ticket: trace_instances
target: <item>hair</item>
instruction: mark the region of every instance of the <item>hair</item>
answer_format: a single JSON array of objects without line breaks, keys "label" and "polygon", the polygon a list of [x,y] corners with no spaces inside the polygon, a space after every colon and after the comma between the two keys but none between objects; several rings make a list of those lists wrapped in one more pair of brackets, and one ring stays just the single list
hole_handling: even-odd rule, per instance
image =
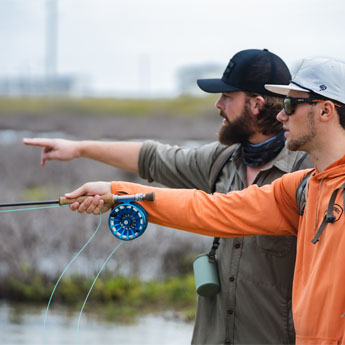
[{"label": "hair", "polygon": [[337,113],[339,117],[339,122],[343,129],[345,130],[345,104],[337,102],[335,103],[339,105],[342,107],[335,107]]},{"label": "hair", "polygon": [[282,130],[283,124],[276,119],[277,114],[282,110],[283,106],[283,97],[265,95],[261,95],[254,93],[249,92],[245,92],[246,96],[248,99],[259,96],[263,97],[265,102],[263,106],[260,110],[260,112],[257,118],[258,122],[257,125],[262,134],[267,135],[276,135]]},{"label": "hair", "polygon": [[331,99],[320,95],[316,93],[312,92],[310,95],[310,97],[318,98],[322,100],[328,100],[339,106],[335,106],[335,109],[337,113],[339,118],[339,122],[343,129],[345,129],[345,104],[340,102],[336,100]]}]

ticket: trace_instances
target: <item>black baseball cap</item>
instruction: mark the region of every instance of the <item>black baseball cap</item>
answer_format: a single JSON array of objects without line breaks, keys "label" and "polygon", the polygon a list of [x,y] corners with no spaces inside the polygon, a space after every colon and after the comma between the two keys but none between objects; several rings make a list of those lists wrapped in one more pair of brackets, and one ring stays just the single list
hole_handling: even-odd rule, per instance
[{"label": "black baseball cap", "polygon": [[291,79],[291,75],[288,68],[282,59],[266,49],[261,50],[255,49],[247,49],[239,52],[232,57],[223,74],[222,79],[198,79],[196,84],[204,91],[210,93],[223,93],[237,91],[245,91],[265,95],[280,96],[265,89],[264,84],[289,84]]}]

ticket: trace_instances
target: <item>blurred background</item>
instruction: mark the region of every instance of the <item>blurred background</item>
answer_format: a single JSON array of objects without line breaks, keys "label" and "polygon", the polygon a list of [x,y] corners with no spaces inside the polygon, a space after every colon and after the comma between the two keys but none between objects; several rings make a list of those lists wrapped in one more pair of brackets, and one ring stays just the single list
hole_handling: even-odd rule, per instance
[{"label": "blurred background", "polygon": [[[146,183],[135,175],[83,159],[67,163],[49,162],[45,168],[40,167],[40,149],[23,146],[22,137],[59,137],[71,139],[118,140],[136,140],[155,139],[166,143],[188,146],[200,145],[216,140],[221,120],[214,106],[217,96],[203,93],[196,87],[196,79],[221,76],[228,61],[239,50],[253,48],[266,48],[283,58],[292,70],[299,59],[312,56],[327,56],[345,60],[345,49],[343,44],[345,3],[340,0],[325,3],[319,0],[308,1],[246,0],[240,1],[218,0],[207,1],[127,0],[0,0],[0,150],[1,202],[45,200],[55,199],[85,182],[97,180],[123,180]],[[89,246],[73,264],[57,289],[47,319],[47,338],[43,340],[43,320],[46,306],[55,282],[65,267],[96,229],[98,217],[74,214],[65,207],[31,211],[0,213],[0,344],[75,344],[76,324],[81,306],[93,279],[106,258],[118,243],[107,228],[107,215],[103,215],[101,229]],[[150,224],[145,234],[137,240],[124,244],[110,260],[91,293],[80,327],[80,344],[189,344],[192,335],[196,298],[192,269],[193,257],[210,249],[212,239]]]},{"label": "blurred background", "polygon": [[259,3],[254,0],[235,1],[223,0],[176,0],[118,1],[110,0],[0,0],[0,7],[0,86],[0,95],[39,95],[53,92],[73,96],[164,97],[174,97],[182,93],[198,93],[194,79],[208,75],[219,76],[231,56],[239,50],[251,48],[266,48],[279,55],[290,65],[300,58],[321,55],[344,59],[343,35],[345,27],[343,16],[345,4],[340,0],[333,0],[327,3],[321,0],[291,1],[264,0]]}]

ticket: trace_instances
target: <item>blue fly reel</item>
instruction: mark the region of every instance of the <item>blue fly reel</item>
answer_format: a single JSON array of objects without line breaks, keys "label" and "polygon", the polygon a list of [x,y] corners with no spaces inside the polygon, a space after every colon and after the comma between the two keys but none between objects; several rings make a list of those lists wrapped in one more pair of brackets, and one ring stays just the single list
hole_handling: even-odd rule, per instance
[{"label": "blue fly reel", "polygon": [[[113,208],[109,216],[108,224],[109,228],[113,235],[121,240],[126,241],[134,240],[140,236],[144,233],[147,227],[148,223],[148,219],[147,214],[143,207],[133,200],[146,200],[142,197],[147,195],[139,194],[134,196],[125,196],[119,197],[117,201],[122,203]],[[145,199],[151,201],[149,196]]]}]

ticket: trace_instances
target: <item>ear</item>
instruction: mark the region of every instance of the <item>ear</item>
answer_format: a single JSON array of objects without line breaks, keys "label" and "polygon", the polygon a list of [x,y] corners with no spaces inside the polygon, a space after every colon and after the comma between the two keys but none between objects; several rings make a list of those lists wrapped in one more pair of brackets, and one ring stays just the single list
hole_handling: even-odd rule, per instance
[{"label": "ear", "polygon": [[263,97],[259,95],[255,97],[250,98],[251,110],[253,114],[253,115],[257,116],[260,112],[260,111],[263,107],[265,103],[265,101]]},{"label": "ear", "polygon": [[325,101],[321,103],[320,104],[321,109],[320,120],[322,122],[327,122],[331,120],[336,118],[337,114],[334,103],[330,101]]}]

